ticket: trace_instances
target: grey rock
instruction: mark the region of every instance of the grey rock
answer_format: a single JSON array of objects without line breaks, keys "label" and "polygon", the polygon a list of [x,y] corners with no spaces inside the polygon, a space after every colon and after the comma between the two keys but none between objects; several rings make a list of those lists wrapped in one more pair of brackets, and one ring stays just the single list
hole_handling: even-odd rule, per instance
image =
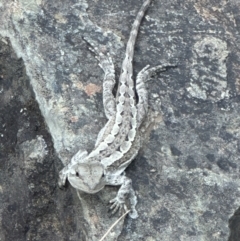
[{"label": "grey rock", "polygon": [[[112,56],[119,72],[131,24],[142,2],[134,0],[126,2],[100,1],[51,1],[0,0],[0,33],[3,38],[0,43],[0,98],[1,102],[0,127],[0,237],[2,241],[21,240],[98,240],[117,218],[107,216],[107,201],[115,196],[117,189],[109,187],[95,195],[80,194],[81,200],[70,186],[63,192],[56,187],[58,172],[79,149],[92,149],[98,132],[106,121],[104,116],[101,95],[102,73],[82,37],[86,36],[96,43],[106,47]],[[205,2],[173,1],[154,1],[142,25],[137,43],[134,66],[137,73],[147,62],[153,66],[159,63],[176,62],[178,67],[158,75],[149,83],[150,105],[153,112],[157,114],[156,122],[142,151],[126,172],[134,180],[133,184],[138,196],[138,206],[139,218],[135,220],[126,219],[118,224],[107,240],[169,240],[203,241],[222,240],[239,240],[239,214],[240,192],[239,169],[240,131],[239,104],[240,84],[239,21],[237,15],[240,11],[238,1]],[[14,50],[20,60],[11,52],[10,42]],[[24,65],[29,79],[24,72]]]}]

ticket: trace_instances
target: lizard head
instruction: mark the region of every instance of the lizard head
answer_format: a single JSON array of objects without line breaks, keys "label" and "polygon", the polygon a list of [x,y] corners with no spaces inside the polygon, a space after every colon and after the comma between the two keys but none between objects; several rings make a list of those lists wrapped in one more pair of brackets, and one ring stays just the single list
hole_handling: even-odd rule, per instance
[{"label": "lizard head", "polygon": [[83,191],[87,193],[95,193],[101,190],[105,186],[104,169],[103,165],[99,162],[90,162],[88,163],[78,163],[72,166],[72,167],[68,174],[68,179],[71,185],[75,188],[81,191]]}]

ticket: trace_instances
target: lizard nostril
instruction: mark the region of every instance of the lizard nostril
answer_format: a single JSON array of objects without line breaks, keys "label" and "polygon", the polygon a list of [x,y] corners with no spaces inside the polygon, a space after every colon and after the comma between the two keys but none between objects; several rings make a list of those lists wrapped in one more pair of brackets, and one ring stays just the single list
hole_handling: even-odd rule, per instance
[{"label": "lizard nostril", "polygon": [[79,173],[77,172],[76,171],[76,176],[79,177]]}]

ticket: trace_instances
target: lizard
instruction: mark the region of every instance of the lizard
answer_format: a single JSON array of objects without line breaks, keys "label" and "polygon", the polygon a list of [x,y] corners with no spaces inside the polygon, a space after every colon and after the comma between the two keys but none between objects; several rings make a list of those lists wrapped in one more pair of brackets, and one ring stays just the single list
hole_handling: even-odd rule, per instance
[{"label": "lizard", "polygon": [[120,186],[116,197],[110,201],[111,205],[110,208],[113,214],[126,208],[126,199],[129,198],[130,204],[130,211],[129,216],[132,218],[137,218],[138,214],[136,210],[137,198],[132,186],[132,180],[125,175],[125,170],[132,161],[137,155],[142,143],[141,128],[148,113],[148,93],[146,87],[146,83],[156,71],[164,71],[171,65],[159,65],[152,68],[148,65],[141,70],[138,74],[135,82],[133,79],[133,63],[134,48],[140,25],[144,15],[152,0],[145,0],[137,15],[132,27],[126,48],[125,57],[123,61],[116,95],[113,95],[113,89],[115,85],[115,71],[112,59],[108,53],[103,53],[92,43],[85,39],[90,45],[89,49],[95,54],[104,73],[103,86],[103,102],[105,114],[108,120],[106,124],[99,133],[93,150],[89,153],[85,150],[80,150],[72,157],[70,162],[60,171],[58,185],[63,187],[68,179],[72,187],[82,192],[93,194],[98,192],[106,186],[104,185]]}]

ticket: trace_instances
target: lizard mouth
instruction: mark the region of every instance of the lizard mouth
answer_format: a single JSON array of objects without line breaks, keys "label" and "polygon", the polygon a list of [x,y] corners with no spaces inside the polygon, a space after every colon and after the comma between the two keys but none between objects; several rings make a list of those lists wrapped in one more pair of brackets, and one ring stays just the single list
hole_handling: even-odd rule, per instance
[{"label": "lizard mouth", "polygon": [[78,187],[80,186],[74,186],[71,184],[73,187],[80,191],[82,191],[89,194],[94,194],[98,192],[104,188],[104,186],[99,188],[92,189],[87,186],[83,187],[85,186]]},{"label": "lizard mouth", "polygon": [[78,179],[74,177],[69,177],[68,179],[71,185],[72,186],[76,189],[80,191],[82,191],[86,193],[93,194],[98,192],[105,187],[103,186],[105,185],[98,184],[92,185],[90,186],[89,184],[85,184],[81,179]]},{"label": "lizard mouth", "polygon": [[102,187],[97,189],[91,190],[93,189],[88,188],[84,190],[81,190],[85,192],[85,193],[94,194],[98,192],[104,188]]}]

